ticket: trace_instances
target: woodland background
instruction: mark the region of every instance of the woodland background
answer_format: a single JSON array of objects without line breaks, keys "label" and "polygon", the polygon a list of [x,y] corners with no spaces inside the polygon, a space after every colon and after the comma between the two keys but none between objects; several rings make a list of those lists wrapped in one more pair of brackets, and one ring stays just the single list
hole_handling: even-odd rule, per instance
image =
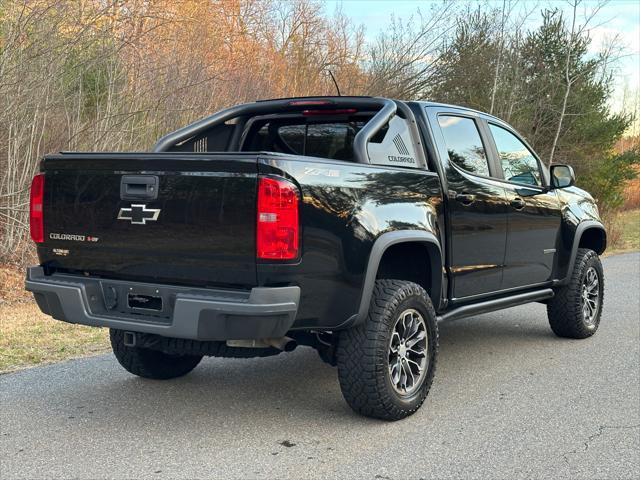
[{"label": "woodland background", "polygon": [[[578,184],[593,193],[609,226],[610,241],[615,243],[617,210],[640,206],[639,184],[628,184],[637,174],[640,161],[637,120],[638,92],[625,94],[626,113],[612,112],[609,106],[618,59],[627,53],[619,38],[611,38],[595,56],[589,49],[593,14],[603,4],[571,1],[569,10],[533,6],[526,14],[515,14],[514,1],[487,3],[443,2],[417,12],[410,18],[391,18],[387,30],[366,41],[363,26],[355,24],[339,11],[329,15],[319,1],[241,0],[0,0],[0,263],[20,265],[32,259],[33,251],[28,238],[28,188],[42,154],[64,150],[147,150],[159,136],[229,105],[263,98],[335,94],[335,88],[326,71],[333,71],[343,95],[377,95],[403,99],[426,99],[464,105],[495,114],[518,128],[546,162],[569,163],[577,170]],[[539,28],[525,29],[527,15],[540,16]],[[363,8],[375,8],[375,3],[363,2]]]}]

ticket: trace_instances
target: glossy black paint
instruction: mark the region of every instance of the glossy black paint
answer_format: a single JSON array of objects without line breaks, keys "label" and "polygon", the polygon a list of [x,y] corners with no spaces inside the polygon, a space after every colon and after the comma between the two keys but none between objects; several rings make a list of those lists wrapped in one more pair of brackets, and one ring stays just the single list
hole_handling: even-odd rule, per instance
[{"label": "glossy black paint", "polygon": [[418,230],[431,232],[440,239],[440,225],[443,220],[442,200],[438,176],[433,172],[347,163],[338,161],[284,157],[261,157],[259,165],[259,173],[281,175],[295,182],[300,188],[302,201],[300,216],[302,232],[302,258],[294,264],[258,263],[258,283],[262,286],[277,286],[291,282],[301,287],[302,293],[296,328],[331,328],[344,322],[357,313],[369,257],[375,241],[385,232]]},{"label": "glossy black paint", "polygon": [[[46,156],[42,168],[45,173],[45,243],[38,246],[38,253],[46,272],[59,271],[127,280],[246,290],[254,286],[300,286],[302,295],[294,329],[334,329],[349,326],[358,312],[361,299],[366,298],[365,283],[375,243],[390,232],[426,232],[440,243],[436,253],[441,256],[441,281],[426,284],[440,315],[461,305],[472,304],[556,284],[565,279],[578,243],[587,236],[600,254],[607,243],[593,198],[576,187],[550,190],[548,172],[542,166],[545,185],[537,188],[504,181],[486,121],[509,127],[493,117],[459,107],[422,103],[408,103],[417,121],[428,158],[429,169],[390,167],[270,153],[229,153],[69,154]],[[301,258],[288,262],[255,262],[256,183],[258,175],[277,175],[289,179],[300,188]],[[473,175],[451,164],[436,117],[443,113],[468,116],[476,122],[489,158],[490,176]],[[157,176],[159,184],[156,200],[122,200],[120,190],[123,175]],[[143,202],[148,208],[161,210],[157,221],[141,225],[117,219],[119,209]],[[51,232],[98,237],[97,243],[49,239]],[[416,241],[407,233],[406,242]]]},{"label": "glossy black paint", "polygon": [[[113,278],[205,286],[256,286],[255,260],[256,156],[234,154],[232,158],[224,155],[134,154],[65,154],[46,157],[44,162],[45,182],[45,243],[38,249],[41,262],[47,269],[80,271]],[[158,176],[159,188],[157,200],[121,200],[121,178],[125,175]],[[117,218],[120,209],[143,203],[148,209],[161,209],[157,220],[138,225]],[[51,233],[91,236],[98,241],[51,240]],[[69,250],[67,255],[55,254],[54,249]]]},{"label": "glossy black paint", "polygon": [[[450,268],[452,279],[452,291],[451,298],[459,298],[492,292],[502,288],[503,265],[507,240],[507,228],[508,208],[504,187],[497,182],[487,178],[475,177],[450,165],[446,170],[448,186],[448,207],[450,258]],[[469,196],[471,201],[464,201]]]},{"label": "glossy black paint", "polygon": [[541,189],[505,184],[505,189],[509,213],[508,220],[508,239],[506,246],[502,285],[503,290],[529,284],[536,284],[552,280],[554,259],[557,251],[557,242],[559,234],[561,221],[561,214],[560,203],[557,197],[557,190],[545,191]]},{"label": "glossy black paint", "polygon": [[561,211],[562,220],[558,237],[556,260],[553,277],[556,282],[563,283],[569,277],[575,254],[575,249],[582,243],[600,254],[605,251],[607,243],[606,232],[602,224],[596,204],[592,196],[587,192],[577,187],[574,186],[556,190]]}]

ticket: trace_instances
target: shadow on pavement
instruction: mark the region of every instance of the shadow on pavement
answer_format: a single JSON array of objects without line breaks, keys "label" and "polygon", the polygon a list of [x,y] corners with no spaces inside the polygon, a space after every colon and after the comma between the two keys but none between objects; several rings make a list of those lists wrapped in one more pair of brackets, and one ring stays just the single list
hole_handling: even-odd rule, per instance
[{"label": "shadow on pavement", "polygon": [[[364,423],[377,421],[363,419],[353,413],[342,399],[335,369],[323,363],[312,349],[299,347],[295,352],[268,358],[246,360],[206,358],[190,375],[170,381],[156,381],[137,378],[124,372],[112,356],[102,357],[97,368],[106,371],[102,381],[93,382],[92,377],[100,379],[100,372],[88,372],[97,365],[95,361],[86,360],[77,373],[82,376],[84,372],[92,378],[75,378],[73,402],[79,410],[91,411],[91,422],[112,421],[116,414],[123,424],[145,422],[219,423],[226,426],[239,425],[251,418],[257,423],[256,428],[269,428],[283,421],[303,424],[334,421]],[[460,389],[481,370],[486,372],[496,368],[514,355],[536,357],[545,354],[540,350],[560,341],[550,331],[545,319],[535,312],[529,313],[520,312],[517,321],[509,317],[508,312],[496,318],[495,314],[443,324],[440,330],[440,353],[436,378],[438,391],[453,383]]]}]

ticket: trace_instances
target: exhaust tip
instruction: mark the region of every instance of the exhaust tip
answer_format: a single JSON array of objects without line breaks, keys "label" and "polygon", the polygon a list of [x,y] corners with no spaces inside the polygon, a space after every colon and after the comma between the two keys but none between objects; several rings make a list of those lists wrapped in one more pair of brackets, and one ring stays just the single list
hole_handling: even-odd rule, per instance
[{"label": "exhaust tip", "polygon": [[286,352],[290,352],[294,350],[297,346],[297,342],[293,339],[289,337],[282,337],[278,338],[270,338],[265,340],[266,344],[282,351]]},{"label": "exhaust tip", "polygon": [[286,342],[284,346],[283,351],[288,352],[290,352],[296,349],[297,347],[297,342],[294,340],[290,338],[287,338],[288,341]]}]

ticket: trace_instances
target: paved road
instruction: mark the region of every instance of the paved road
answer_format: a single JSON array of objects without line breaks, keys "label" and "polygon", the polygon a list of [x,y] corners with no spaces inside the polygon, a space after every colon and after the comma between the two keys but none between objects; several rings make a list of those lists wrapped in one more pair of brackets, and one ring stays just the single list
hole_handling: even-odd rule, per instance
[{"label": "paved road", "polygon": [[166,383],[141,380],[124,372],[110,354],[0,376],[0,478],[205,478],[375,478],[379,479],[456,478],[640,478],[640,293],[640,253],[613,256],[604,260],[607,282],[604,318],[597,336],[580,342],[554,338],[547,325],[544,307],[536,304],[441,325],[441,350],[435,383],[424,407],[409,419],[392,424],[356,417],[343,402],[334,370],[320,362],[313,350],[300,348],[295,353],[259,360],[208,359],[188,377]]}]

